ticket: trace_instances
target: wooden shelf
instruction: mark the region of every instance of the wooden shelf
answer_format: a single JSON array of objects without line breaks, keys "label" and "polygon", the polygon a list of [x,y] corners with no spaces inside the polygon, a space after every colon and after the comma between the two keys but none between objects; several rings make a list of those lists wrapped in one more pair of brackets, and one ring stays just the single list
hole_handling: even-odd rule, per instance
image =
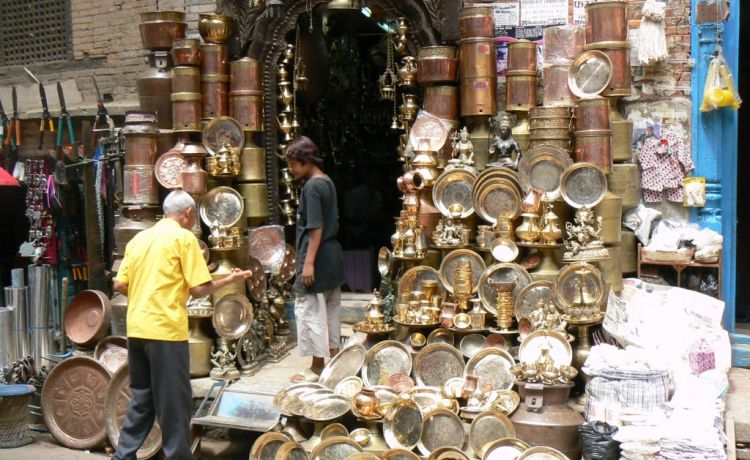
[{"label": "wooden shelf", "polygon": [[693,261],[686,263],[677,263],[665,261],[644,261],[642,258],[642,252],[643,248],[641,244],[639,244],[637,250],[638,267],[637,275],[640,279],[643,272],[642,267],[645,266],[656,266],[671,267],[677,272],[677,287],[684,287],[682,284],[682,275],[684,271],[689,268],[708,269],[714,269],[717,271],[718,291],[718,298],[722,300],[722,258],[720,253],[717,263],[701,263]]}]

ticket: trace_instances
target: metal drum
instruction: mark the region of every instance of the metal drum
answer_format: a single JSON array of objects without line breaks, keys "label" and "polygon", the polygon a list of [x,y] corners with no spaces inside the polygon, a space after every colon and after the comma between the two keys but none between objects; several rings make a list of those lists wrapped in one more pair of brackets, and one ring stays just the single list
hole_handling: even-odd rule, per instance
[{"label": "metal drum", "polygon": [[621,264],[621,272],[624,274],[637,273],[637,241],[634,231],[627,229],[622,229],[621,234],[621,241],[619,245],[619,256]]},{"label": "metal drum", "polygon": [[601,97],[594,97],[577,101],[574,111],[576,126],[576,131],[605,130],[610,130],[609,119],[609,108],[608,99]]},{"label": "metal drum", "polygon": [[529,117],[529,124],[530,130],[533,129],[553,128],[562,129],[568,129],[569,131],[572,129],[573,119],[570,117]]},{"label": "metal drum", "polygon": [[537,87],[537,81],[536,72],[517,71],[515,72],[507,72],[506,77],[506,111],[528,111],[537,105],[536,93]]},{"label": "metal drum", "polygon": [[154,166],[123,166],[123,188],[124,198],[123,203],[128,204],[159,205],[158,187],[158,183],[154,174]]},{"label": "metal drum", "polygon": [[590,44],[599,42],[616,41],[625,41],[628,39],[627,32],[628,19],[627,14],[627,1],[605,1],[603,2],[592,2],[585,5],[586,18],[585,37],[585,43]]},{"label": "metal drum", "polygon": [[202,97],[200,92],[194,93],[173,93],[171,96],[173,116],[173,132],[201,132],[202,106]]},{"label": "metal drum", "polygon": [[530,137],[528,147],[532,148],[544,145],[547,145],[559,148],[565,150],[570,154],[571,152],[571,144],[570,140],[556,139],[547,139],[539,138],[535,139]]},{"label": "metal drum", "polygon": [[622,205],[624,209],[629,209],[637,206],[639,202],[641,190],[640,172],[637,164],[626,163],[622,164],[613,164],[611,171],[607,176],[608,189],[622,198]]},{"label": "metal drum", "polygon": [[153,113],[131,112],[127,112],[125,119],[125,125],[123,128],[123,133],[125,137],[125,156],[124,163],[126,166],[147,165],[153,165],[156,159],[157,153],[157,139],[159,131],[156,125],[156,118]]},{"label": "metal drum", "polygon": [[117,220],[114,229],[115,255],[120,256],[124,256],[126,246],[136,234],[145,229],[152,227],[157,222],[156,218],[160,211],[159,206],[144,206],[135,205],[131,206],[124,206],[122,209],[122,214]]},{"label": "metal drum", "polygon": [[449,86],[429,86],[424,89],[424,93],[423,104],[424,110],[440,118],[448,120],[459,121],[459,88],[454,86]]},{"label": "metal drum", "polygon": [[494,37],[494,13],[492,7],[484,6],[463,7],[460,14],[459,23],[460,36],[463,38],[478,37],[486,37],[490,38]]},{"label": "metal drum", "polygon": [[601,241],[606,244],[615,244],[621,241],[622,200],[622,198],[608,190],[602,201],[594,207],[594,211],[597,216],[601,217],[602,221]]},{"label": "metal drum", "polygon": [[45,362],[45,357],[55,351],[51,339],[49,327],[49,321],[51,312],[50,285],[51,279],[54,279],[52,266],[47,264],[41,265],[29,265],[27,269],[29,284],[28,321],[30,353],[36,363]]},{"label": "metal drum", "polygon": [[631,92],[630,50],[630,42],[608,42],[606,43],[598,43],[586,45],[585,50],[598,50],[607,55],[611,62],[612,66],[612,75],[609,85],[602,93],[603,96],[629,96]]},{"label": "metal drum", "polygon": [[190,66],[181,66],[172,68],[172,92],[175,93],[183,93],[181,92],[193,93],[201,91],[201,77],[199,68]]},{"label": "metal drum", "polygon": [[259,61],[248,57],[243,58],[230,63],[230,83],[231,91],[262,91],[262,66]]},{"label": "metal drum", "polygon": [[229,71],[229,66],[227,46],[222,44],[206,43],[202,44],[200,49],[201,53],[201,73],[208,75],[226,75]]},{"label": "metal drum", "polygon": [[610,124],[610,128],[612,132],[612,154],[614,162],[627,162],[633,160],[632,144],[633,122],[623,117],[617,108],[617,97],[608,98],[610,102],[610,110],[609,114]]},{"label": "metal drum", "polygon": [[543,60],[546,65],[570,64],[583,50],[585,37],[584,28],[577,26],[566,25],[564,26],[554,26],[545,28],[543,36],[544,40],[543,55]]},{"label": "metal drum", "polygon": [[184,13],[176,11],[157,11],[141,13],[141,22],[139,26],[142,42],[144,48],[153,50],[162,49],[169,50],[173,44],[173,40],[185,37],[187,26]]},{"label": "metal drum", "polygon": [[511,72],[516,71],[523,71],[536,72],[537,68],[537,45],[533,42],[526,40],[518,40],[507,44],[507,71]]},{"label": "metal drum", "polygon": [[458,69],[457,48],[452,46],[429,46],[419,48],[417,59],[418,83],[425,85],[434,84],[455,83],[458,77]]},{"label": "metal drum", "polygon": [[266,182],[266,171],[265,150],[262,148],[246,140],[246,143],[241,153],[241,164],[242,166],[240,174],[237,178],[238,182]]},{"label": "metal drum", "polygon": [[200,46],[200,42],[198,39],[188,38],[180,38],[173,41],[171,53],[174,66],[194,66],[199,67],[201,62]]},{"label": "metal drum", "polygon": [[171,57],[168,51],[157,51],[149,54],[148,59],[150,67],[144,73],[140,75],[137,81],[137,86],[140,111],[152,113],[156,115],[159,128],[168,129],[172,128],[172,114],[170,96],[172,89]]},{"label": "metal drum", "polygon": [[536,147],[542,145],[548,145],[564,149],[570,154],[571,148],[571,140],[570,131],[557,128],[538,128],[536,129],[530,129],[529,142],[529,147]]},{"label": "metal drum", "polygon": [[545,67],[542,72],[543,74],[543,105],[552,107],[556,106],[567,107],[573,105],[574,97],[568,85],[568,73],[570,68],[570,64],[559,64]]},{"label": "metal drum", "polygon": [[258,132],[263,130],[263,91],[248,91],[233,91],[229,93],[229,115],[238,121],[242,126],[244,131]]},{"label": "metal drum", "polygon": [[612,165],[611,146],[611,130],[591,130],[587,131],[575,131],[575,162],[589,162],[594,164],[601,168],[605,173],[609,173]]},{"label": "metal drum", "polygon": [[114,335],[127,336],[127,314],[128,300],[126,296],[118,293],[113,296],[110,301],[111,309],[112,312],[110,321],[112,333]]},{"label": "metal drum", "polygon": [[16,336],[13,330],[14,325],[13,310],[9,308],[0,307],[0,368],[4,368],[9,365],[20,357],[18,351]]},{"label": "metal drum", "polygon": [[496,45],[493,38],[486,38],[477,37],[473,38],[466,38],[459,41],[459,70],[461,80],[479,78],[496,78],[497,74],[496,51]]},{"label": "metal drum", "polygon": [[202,115],[204,119],[209,119],[221,116],[228,115],[229,108],[228,103],[229,75],[201,74],[201,81],[202,105]]},{"label": "metal drum", "polygon": [[488,116],[497,114],[497,78],[493,76],[488,78],[460,79],[460,86],[461,116]]},{"label": "metal drum", "polygon": [[268,201],[268,188],[266,183],[239,183],[234,186],[245,200],[245,211],[246,217],[250,226],[257,226],[270,216]]},{"label": "metal drum", "polygon": [[615,292],[621,292],[623,289],[623,274],[620,260],[619,247],[618,245],[613,245],[606,248],[611,258],[597,262],[598,267],[602,274],[604,281],[609,285],[611,290]]}]

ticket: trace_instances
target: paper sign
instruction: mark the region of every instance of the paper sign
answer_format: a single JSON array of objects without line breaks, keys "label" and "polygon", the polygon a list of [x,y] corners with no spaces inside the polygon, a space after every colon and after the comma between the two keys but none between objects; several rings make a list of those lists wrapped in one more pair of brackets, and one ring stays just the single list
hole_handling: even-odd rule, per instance
[{"label": "paper sign", "polygon": [[503,27],[515,27],[519,25],[520,17],[520,5],[517,3],[494,3],[490,5],[493,7],[494,22],[496,28]]},{"label": "paper sign", "polygon": [[585,25],[586,21],[585,6],[586,4],[591,3],[592,0],[573,0],[573,23],[577,25]]},{"label": "paper sign", "polygon": [[568,11],[568,0],[521,0],[521,26],[544,26],[563,25],[567,23]]}]

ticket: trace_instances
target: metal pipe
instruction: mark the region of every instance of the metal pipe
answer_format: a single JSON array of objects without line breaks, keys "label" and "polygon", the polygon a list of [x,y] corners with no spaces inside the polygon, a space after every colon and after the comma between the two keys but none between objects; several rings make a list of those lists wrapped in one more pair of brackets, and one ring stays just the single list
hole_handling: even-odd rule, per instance
[{"label": "metal pipe", "polygon": [[15,339],[16,344],[15,348],[16,354],[14,359],[22,358],[28,355],[29,351],[28,319],[27,315],[28,311],[27,303],[28,295],[28,287],[6,287],[4,291],[6,301],[6,305],[12,312],[12,335]]},{"label": "metal pipe", "polygon": [[49,289],[51,270],[51,265],[29,265],[28,271],[30,299],[29,306],[29,331],[30,353],[37,365],[41,367],[44,357],[48,355],[52,349],[49,338],[49,326],[48,328],[50,306]]},{"label": "metal pipe", "polygon": [[18,355],[17,350],[17,345],[13,331],[13,310],[9,308],[0,308],[0,368],[4,368],[10,365],[16,360]]},{"label": "metal pipe", "polygon": [[25,274],[24,270],[19,268],[20,269],[11,269],[11,280],[12,278],[11,286],[15,288],[21,288],[25,286]]}]

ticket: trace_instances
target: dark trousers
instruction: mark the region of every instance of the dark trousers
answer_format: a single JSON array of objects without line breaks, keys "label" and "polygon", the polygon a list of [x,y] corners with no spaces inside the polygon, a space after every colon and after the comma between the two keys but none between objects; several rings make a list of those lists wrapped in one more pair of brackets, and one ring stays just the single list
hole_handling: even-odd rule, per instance
[{"label": "dark trousers", "polygon": [[164,454],[168,460],[193,459],[189,445],[190,422],[192,410],[192,394],[189,371],[189,350],[187,341],[177,342],[128,338],[128,353],[130,384],[133,396],[120,433],[119,443],[113,459],[122,460],[136,460],[136,453],[145,440],[157,416],[161,428]]}]

